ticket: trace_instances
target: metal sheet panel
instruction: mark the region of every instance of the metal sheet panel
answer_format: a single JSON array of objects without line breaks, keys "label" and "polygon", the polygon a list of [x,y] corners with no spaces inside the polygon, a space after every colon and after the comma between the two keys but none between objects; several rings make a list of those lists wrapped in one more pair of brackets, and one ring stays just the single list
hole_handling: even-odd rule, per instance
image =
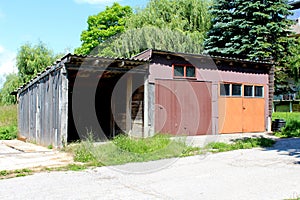
[{"label": "metal sheet panel", "polygon": [[182,80],[156,80],[156,84],[155,99],[156,103],[155,110],[155,128],[156,132],[165,133],[176,135],[196,135],[211,134],[212,132],[211,126],[212,114],[211,82],[201,82]]}]

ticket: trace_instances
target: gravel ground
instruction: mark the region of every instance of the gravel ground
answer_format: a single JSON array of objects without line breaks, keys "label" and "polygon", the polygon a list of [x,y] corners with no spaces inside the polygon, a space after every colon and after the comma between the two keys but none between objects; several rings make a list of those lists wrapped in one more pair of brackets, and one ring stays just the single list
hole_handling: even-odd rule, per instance
[{"label": "gravel ground", "polygon": [[78,172],[62,172],[40,173],[31,176],[2,180],[0,182],[0,199],[112,199],[240,199],[283,199],[300,197],[300,139],[285,139],[277,142],[274,148],[266,149],[261,149],[239,150],[235,151],[176,159],[163,160],[144,163],[133,163],[120,166],[110,167],[104,167]]}]

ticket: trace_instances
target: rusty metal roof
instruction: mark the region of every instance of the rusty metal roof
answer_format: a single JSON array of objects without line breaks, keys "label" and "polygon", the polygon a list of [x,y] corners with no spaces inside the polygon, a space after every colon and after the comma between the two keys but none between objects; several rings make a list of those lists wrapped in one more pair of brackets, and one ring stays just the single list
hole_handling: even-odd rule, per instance
[{"label": "rusty metal roof", "polygon": [[41,72],[36,75],[36,76],[26,83],[21,86],[11,94],[16,94],[20,91],[25,89],[31,86],[50,73],[56,70],[60,70],[63,66],[71,64],[74,66],[84,66],[84,67],[93,65],[94,66],[99,67],[101,64],[106,63],[120,63],[119,68],[126,68],[126,66],[131,66],[131,68],[148,63],[148,60],[139,59],[119,58],[105,57],[86,55],[80,55],[68,53],[60,59],[55,62],[53,66],[49,66]]},{"label": "rusty metal roof", "polygon": [[[142,57],[147,60],[151,59],[152,55],[155,54],[173,55],[178,56],[187,56],[203,58],[211,58],[214,60],[223,60],[237,62],[246,63],[261,64],[270,65],[274,65],[274,62],[261,61],[257,60],[242,59],[231,57],[215,56],[211,56],[207,54],[197,54],[191,53],[173,52],[169,51],[152,49],[148,49],[133,57],[134,58]],[[147,54],[148,58],[145,58],[143,55]]]}]

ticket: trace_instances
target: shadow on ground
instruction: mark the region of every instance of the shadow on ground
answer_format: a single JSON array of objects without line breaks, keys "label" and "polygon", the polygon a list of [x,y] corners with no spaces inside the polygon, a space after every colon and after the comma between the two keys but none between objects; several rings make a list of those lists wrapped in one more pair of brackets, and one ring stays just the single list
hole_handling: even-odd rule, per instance
[{"label": "shadow on ground", "polygon": [[[290,156],[296,158],[300,158],[300,138],[286,138],[284,139],[277,139],[277,140],[274,146],[269,148],[266,148],[265,151],[275,151],[279,152],[279,155],[288,156]],[[295,161],[294,165],[295,164],[300,164],[300,161]]]}]

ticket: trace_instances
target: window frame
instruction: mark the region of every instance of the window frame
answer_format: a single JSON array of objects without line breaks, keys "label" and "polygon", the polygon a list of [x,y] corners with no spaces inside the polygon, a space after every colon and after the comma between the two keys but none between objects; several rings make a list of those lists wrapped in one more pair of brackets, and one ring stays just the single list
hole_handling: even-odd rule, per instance
[{"label": "window frame", "polygon": [[[264,91],[265,93],[265,87],[262,85],[254,85],[254,90],[253,88],[254,92],[254,95],[253,93],[254,97],[255,98],[264,98],[265,96]],[[261,90],[262,93],[262,96],[257,96],[256,93],[256,87],[258,87],[262,88],[262,92]]]},{"label": "window frame", "polygon": [[[232,95],[231,89],[232,91],[231,87],[231,83],[220,83],[219,86],[219,96],[224,97],[231,97]],[[226,93],[225,85],[229,85],[229,93],[227,96]],[[221,89],[223,86],[225,90],[223,91],[225,91],[225,95],[221,94],[222,90]]]},{"label": "window frame", "polygon": [[[255,84],[244,83],[234,82],[219,82],[218,96],[220,97],[227,98],[265,98],[265,85]],[[233,92],[233,86],[235,85],[239,85],[241,88],[241,94],[239,95],[234,95]],[[221,89],[222,85],[229,85],[229,95],[228,95],[221,94],[222,90]],[[250,96],[246,96],[245,93],[245,86],[249,86],[252,87],[252,91],[251,89],[252,95]],[[259,87],[261,88],[261,92],[262,96],[257,96],[256,93],[256,88]]]},{"label": "window frame", "polygon": [[[231,90],[231,96],[234,97],[243,97],[243,84],[239,83],[232,83],[230,84]],[[233,94],[233,86],[235,85],[239,85],[240,87],[240,94],[239,95]]]},{"label": "window frame", "polygon": [[[244,84],[243,87],[243,97],[248,98],[253,98],[254,96],[254,85],[248,84]],[[245,87],[247,86],[252,88],[251,92],[251,96],[246,96],[245,94],[246,90]]]},{"label": "window frame", "polygon": [[[196,67],[190,64],[172,64],[172,70],[173,78],[180,79],[196,79]],[[183,76],[175,76],[175,67],[178,66],[183,67],[184,71]],[[193,67],[194,71],[194,76],[192,77],[187,76],[187,67]]]}]

